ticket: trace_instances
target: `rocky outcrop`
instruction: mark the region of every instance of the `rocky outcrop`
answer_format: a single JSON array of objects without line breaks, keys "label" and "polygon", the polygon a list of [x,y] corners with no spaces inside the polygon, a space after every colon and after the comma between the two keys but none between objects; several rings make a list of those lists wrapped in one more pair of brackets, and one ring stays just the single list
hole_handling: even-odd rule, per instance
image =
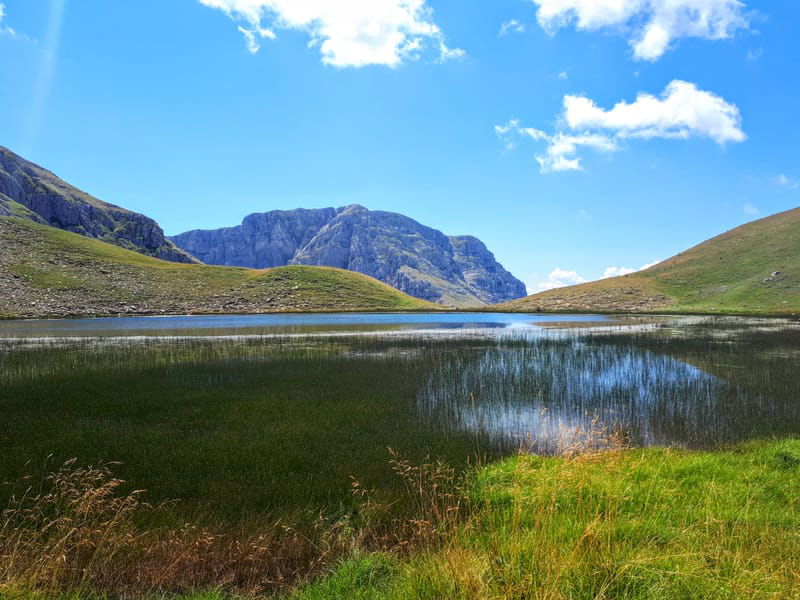
[{"label": "rocky outcrop", "polygon": [[155,221],[143,215],[103,202],[68,184],[52,173],[24,159],[5,148],[0,147],[0,215],[17,216],[104,241],[151,256],[175,262],[196,262],[194,258],[173,244]]},{"label": "rocky outcrop", "polygon": [[[187,232],[171,238],[176,244],[206,264],[258,268],[265,268],[288,265],[292,260],[299,249],[307,245],[323,226],[336,216],[336,209],[330,209],[278,211],[251,215],[245,218],[240,226],[211,230],[196,230]],[[194,248],[198,254],[193,254],[188,248]]]},{"label": "rocky outcrop", "polygon": [[457,306],[472,306],[502,302],[526,296],[525,286],[500,265],[482,242],[470,236],[450,237],[400,214],[368,210],[358,204],[336,209],[276,211],[248,216],[240,226],[208,231],[192,231],[170,238],[180,247],[208,264],[262,268],[286,265],[330,266],[360,272],[377,278],[410,295],[430,301]]}]

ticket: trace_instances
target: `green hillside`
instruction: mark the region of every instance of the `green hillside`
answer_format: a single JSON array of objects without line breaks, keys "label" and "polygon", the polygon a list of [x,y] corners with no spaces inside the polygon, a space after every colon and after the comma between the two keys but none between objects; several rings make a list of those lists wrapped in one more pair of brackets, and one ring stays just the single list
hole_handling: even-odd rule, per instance
[{"label": "green hillside", "polygon": [[0,315],[5,318],[137,314],[250,313],[297,311],[359,311],[438,310],[443,307],[413,298],[371,277],[339,269],[315,267],[288,267],[260,270],[165,262],[97,240],[14,217],[0,217]]},{"label": "green hillside", "polygon": [[743,225],[692,248],[645,271],[633,274],[545,292],[494,307],[502,310],[559,312],[564,311],[633,312],[688,312],[792,315],[800,313],[800,207]]}]

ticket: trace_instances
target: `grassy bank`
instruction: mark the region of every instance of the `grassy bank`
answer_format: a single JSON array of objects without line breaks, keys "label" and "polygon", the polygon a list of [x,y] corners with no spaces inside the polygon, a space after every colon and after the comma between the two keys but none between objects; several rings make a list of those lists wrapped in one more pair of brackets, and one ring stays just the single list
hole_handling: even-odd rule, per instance
[{"label": "grassy bank", "polygon": [[259,270],[166,262],[95,239],[13,217],[0,217],[0,290],[0,316],[39,317],[156,314],[275,312],[439,310],[443,307],[411,297],[373,278],[354,272],[322,267],[287,267]]},{"label": "grassy bank", "polygon": [[[800,578],[800,440],[754,442],[713,453],[664,449],[622,450],[548,458],[522,455],[471,471],[461,487],[453,487],[453,478],[430,477],[406,476],[417,511],[415,519],[395,522],[394,528],[406,527],[404,535],[381,547],[363,520],[361,528],[328,526],[340,543],[327,566],[312,582],[278,593],[293,600],[446,598],[481,599],[621,599],[798,598]],[[188,592],[186,572],[174,571],[174,580],[144,581],[140,589],[131,588],[129,579],[114,581],[99,576],[134,574],[134,563],[148,557],[136,546],[144,540],[155,545],[159,536],[133,538],[119,555],[112,552],[124,527],[104,529],[106,548],[93,562],[70,545],[64,559],[84,562],[89,570],[72,589],[53,583],[67,569],[39,570],[53,576],[52,587],[31,591],[34,581],[10,577],[8,545],[0,547],[0,598],[77,599],[121,597],[219,600],[257,595],[238,586],[255,564],[243,560],[237,564],[231,551],[217,554],[219,581],[197,580],[209,592]],[[117,521],[125,525],[124,510],[113,506],[108,514],[123,515]],[[159,564],[159,572],[170,569],[169,561]],[[145,562],[139,576],[155,567]],[[362,511],[375,509],[365,502]],[[179,580],[184,590],[173,588]]]},{"label": "grassy bank", "polygon": [[295,600],[443,598],[484,599],[540,598],[545,599],[798,598],[800,589],[800,441],[756,442],[726,451],[699,453],[660,449],[632,450],[566,458],[516,457],[476,472],[470,492],[477,510],[443,545],[404,560],[385,554],[366,554],[352,558],[323,580],[292,595]]}]

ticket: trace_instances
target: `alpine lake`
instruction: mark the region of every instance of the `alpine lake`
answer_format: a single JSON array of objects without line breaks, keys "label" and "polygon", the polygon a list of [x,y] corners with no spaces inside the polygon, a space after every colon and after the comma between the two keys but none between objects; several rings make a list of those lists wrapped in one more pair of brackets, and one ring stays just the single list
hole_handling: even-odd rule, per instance
[{"label": "alpine lake", "polygon": [[115,460],[114,471],[130,489],[146,490],[149,501],[174,500],[174,519],[239,521],[251,517],[347,512],[352,502],[352,478],[389,499],[398,489],[389,464],[389,448],[407,460],[441,459],[459,468],[520,452],[551,454],[597,431],[612,433],[632,445],[711,449],[751,439],[800,435],[800,323],[790,320],[723,317],[614,317],[583,315],[446,313],[438,314],[330,314],[131,318],[0,322],[0,495],[9,496],[26,474],[34,482],[70,459],[87,466]]}]

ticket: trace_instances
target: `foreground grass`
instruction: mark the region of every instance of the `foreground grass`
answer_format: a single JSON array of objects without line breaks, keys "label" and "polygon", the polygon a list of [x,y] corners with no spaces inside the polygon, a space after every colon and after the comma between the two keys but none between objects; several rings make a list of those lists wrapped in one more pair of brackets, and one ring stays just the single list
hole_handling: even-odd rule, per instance
[{"label": "foreground grass", "polygon": [[[718,452],[693,452],[669,449],[625,450],[552,458],[522,455],[473,471],[467,481],[462,506],[472,506],[471,511],[420,542],[371,551],[360,532],[352,529],[350,550],[320,579],[280,593],[291,600],[366,599],[568,599],[623,598],[637,599],[800,598],[800,439],[751,443]],[[185,580],[183,595],[172,597],[169,580],[156,587],[117,593],[87,587],[38,589],[7,577],[0,580],[0,598],[85,600],[117,597],[195,600],[222,600],[251,596],[223,578],[215,586],[203,581],[206,593],[187,593]],[[422,528],[429,534],[441,524],[428,505],[420,505],[419,518],[434,526]],[[8,564],[8,554],[0,553],[0,574]],[[97,570],[109,567],[100,560],[89,564]]]},{"label": "foreground grass", "polygon": [[800,440],[789,441],[753,443],[728,451],[700,453],[660,449],[632,450],[567,458],[517,457],[477,471],[471,493],[479,509],[445,544],[405,560],[386,554],[368,554],[352,558],[324,579],[291,595],[295,600],[440,598],[489,599],[536,598],[548,599],[641,598],[800,598]]}]

